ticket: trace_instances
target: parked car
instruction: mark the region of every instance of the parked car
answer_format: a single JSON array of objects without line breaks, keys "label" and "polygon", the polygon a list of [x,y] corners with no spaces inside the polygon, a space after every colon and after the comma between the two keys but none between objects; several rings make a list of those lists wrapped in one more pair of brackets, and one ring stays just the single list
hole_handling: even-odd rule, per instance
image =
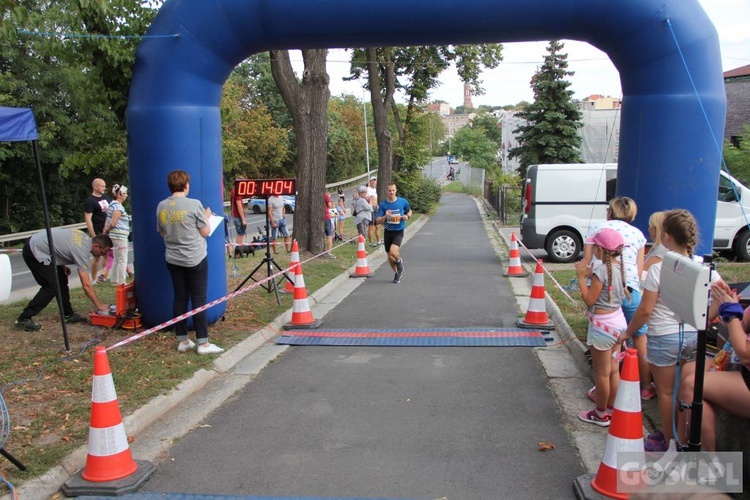
[{"label": "parked car", "polygon": [[[266,202],[265,198],[253,197],[248,200],[248,209],[252,210],[253,213],[258,214],[265,213],[266,209]],[[287,195],[281,197],[285,200],[285,210],[287,214],[293,214],[295,209],[296,203],[296,196],[285,196]]]}]

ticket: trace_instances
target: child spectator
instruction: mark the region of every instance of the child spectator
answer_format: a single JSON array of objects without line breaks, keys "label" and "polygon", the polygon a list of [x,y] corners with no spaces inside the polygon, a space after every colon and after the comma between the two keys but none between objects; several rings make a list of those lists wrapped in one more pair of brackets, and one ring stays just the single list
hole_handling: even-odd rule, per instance
[{"label": "child spectator", "polygon": [[[667,307],[660,295],[660,282],[662,261],[650,265],[643,285],[644,291],[642,301],[623,335],[617,342],[623,342],[632,336],[642,325],[647,324],[647,351],[646,358],[654,380],[660,411],[662,429],[646,437],[645,450],[651,452],[666,452],[673,437],[674,409],[674,387],[676,375],[676,366],[679,360],[681,365],[694,359],[696,349],[697,333],[694,328],[686,325],[682,327],[675,317],[674,312]],[[669,250],[690,258],[697,243],[697,224],[692,214],[685,209],[665,211],[661,229],[661,243]],[[717,282],[721,279],[715,271],[712,275],[712,282]],[[710,312],[710,317],[715,317],[717,305],[713,305]]]},{"label": "child spectator", "polygon": [[343,194],[339,196],[337,208],[337,212],[338,214],[337,219],[338,235],[342,240],[345,239],[344,228],[344,221],[345,223],[347,209],[345,203],[345,198]]},{"label": "child spectator", "polygon": [[625,286],[626,280],[624,268],[618,260],[624,245],[623,236],[614,229],[602,228],[599,232],[588,238],[585,243],[593,245],[593,254],[600,262],[592,270],[590,287],[586,281],[588,270],[586,259],[575,264],[581,296],[589,311],[589,323],[586,343],[590,348],[594,373],[595,386],[587,395],[597,404],[594,410],[580,412],[578,416],[582,421],[605,427],[610,425],[615,396],[619,383],[619,374],[615,348],[618,337],[627,325],[621,306],[628,293]]}]

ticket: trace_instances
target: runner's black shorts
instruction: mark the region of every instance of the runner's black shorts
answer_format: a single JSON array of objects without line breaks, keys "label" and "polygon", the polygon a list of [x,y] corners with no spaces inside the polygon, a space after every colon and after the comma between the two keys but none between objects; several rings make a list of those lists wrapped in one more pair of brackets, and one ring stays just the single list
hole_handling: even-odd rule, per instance
[{"label": "runner's black shorts", "polygon": [[401,246],[404,234],[404,230],[394,231],[384,230],[384,247],[387,254],[390,250],[391,245]]}]

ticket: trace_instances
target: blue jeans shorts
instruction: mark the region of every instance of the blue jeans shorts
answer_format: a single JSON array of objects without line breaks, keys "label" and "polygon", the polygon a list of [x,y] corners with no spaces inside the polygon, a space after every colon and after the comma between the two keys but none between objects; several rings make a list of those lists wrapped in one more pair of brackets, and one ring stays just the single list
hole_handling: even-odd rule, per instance
[{"label": "blue jeans shorts", "polygon": [[676,332],[672,334],[662,335],[648,335],[647,340],[647,352],[646,359],[649,363],[660,367],[675,366],[680,359],[690,361],[695,359],[697,344],[697,331],[685,331],[682,336],[681,352],[680,349],[680,334]]},{"label": "blue jeans shorts", "polygon": [[325,236],[328,237],[332,237],[334,233],[334,223],[332,219],[326,219],[325,222]]},{"label": "blue jeans shorts", "polygon": [[[630,323],[642,299],[642,295],[640,290],[632,289],[628,289],[630,296],[630,300],[625,297],[621,306],[622,310],[627,322]],[[646,334],[647,326],[645,323],[641,328],[634,333],[633,337],[637,337]]]},{"label": "blue jeans shorts", "polygon": [[241,218],[235,217],[233,220],[237,235],[245,235],[246,233],[246,227],[247,226],[243,227]]},{"label": "blue jeans shorts", "polygon": [[277,227],[271,227],[271,240],[276,239],[279,235],[284,238],[289,237],[289,235],[285,219],[276,221]]}]

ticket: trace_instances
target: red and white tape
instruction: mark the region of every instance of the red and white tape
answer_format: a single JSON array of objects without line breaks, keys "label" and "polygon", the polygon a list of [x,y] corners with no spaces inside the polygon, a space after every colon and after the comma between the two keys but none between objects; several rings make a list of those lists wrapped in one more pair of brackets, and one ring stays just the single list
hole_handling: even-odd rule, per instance
[{"label": "red and white tape", "polygon": [[[287,272],[293,271],[293,267],[289,267],[285,269],[260,280],[252,284],[230,293],[222,297],[153,327],[126,338],[106,348],[105,351],[109,351],[128,344],[152,334],[176,323],[184,320],[223,302],[225,302],[233,298],[279,277]],[[295,265],[307,263],[330,252],[324,251],[301,262]],[[342,246],[350,241],[347,240],[336,247]]]}]

